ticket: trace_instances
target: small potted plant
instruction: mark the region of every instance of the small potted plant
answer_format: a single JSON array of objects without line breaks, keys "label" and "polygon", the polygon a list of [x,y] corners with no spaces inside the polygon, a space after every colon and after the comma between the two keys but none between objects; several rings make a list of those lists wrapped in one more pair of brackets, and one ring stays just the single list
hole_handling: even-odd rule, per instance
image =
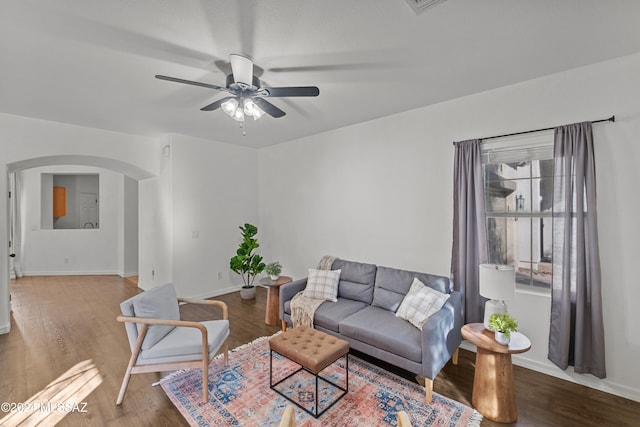
[{"label": "small potted plant", "polygon": [[516,332],[518,327],[517,321],[507,312],[503,313],[496,313],[491,315],[489,319],[489,327],[495,331],[495,338],[498,343],[506,345],[510,343],[510,336],[512,332]]},{"label": "small potted plant", "polygon": [[256,226],[247,223],[239,227],[242,232],[243,239],[238,248],[235,256],[230,259],[230,269],[242,277],[244,284],[240,292],[242,299],[250,299],[255,298],[255,289],[254,284],[255,276],[263,272],[266,266],[262,261],[263,257],[254,252],[260,245],[255,237],[258,231]]},{"label": "small potted plant", "polygon": [[278,261],[267,264],[265,268],[265,272],[269,275],[271,280],[275,281],[279,278],[282,270],[282,266]]}]

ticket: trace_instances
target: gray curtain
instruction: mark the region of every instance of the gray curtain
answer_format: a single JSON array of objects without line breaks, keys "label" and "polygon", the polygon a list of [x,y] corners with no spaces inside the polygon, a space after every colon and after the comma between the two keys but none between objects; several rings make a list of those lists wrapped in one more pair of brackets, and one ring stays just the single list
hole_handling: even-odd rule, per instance
[{"label": "gray curtain", "polygon": [[477,139],[455,143],[454,178],[454,206],[453,239],[451,270],[454,290],[460,291],[463,297],[464,323],[482,322],[485,299],[479,295],[479,264],[487,262],[487,246],[485,220],[484,191],[481,151],[481,141]]},{"label": "gray curtain", "polygon": [[553,263],[552,300],[548,358],[562,370],[573,364],[576,373],[590,373],[600,378],[606,377],[604,332],[602,311],[601,282],[598,242],[596,204],[596,178],[592,131],[590,121],[556,128],[554,142]]}]

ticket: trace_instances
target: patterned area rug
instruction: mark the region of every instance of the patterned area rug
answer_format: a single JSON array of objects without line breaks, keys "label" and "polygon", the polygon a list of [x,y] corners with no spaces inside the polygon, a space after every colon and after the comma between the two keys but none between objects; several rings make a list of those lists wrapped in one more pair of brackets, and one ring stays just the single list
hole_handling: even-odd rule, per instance
[{"label": "patterned area rug", "polygon": [[[209,373],[209,387],[211,391],[208,404],[201,404],[201,371],[195,369],[176,372],[163,379],[160,384],[170,399],[192,426],[278,426],[282,412],[291,403],[269,388],[269,337],[262,337],[252,343],[234,349],[229,356],[229,366],[224,367],[222,358],[218,357],[212,361]],[[478,412],[467,406],[434,393],[433,404],[426,404],[423,387],[351,355],[349,361],[349,393],[317,419],[295,406],[297,425],[306,427],[315,426],[396,426],[397,412],[403,410],[409,414],[413,426],[479,427],[482,417]],[[303,371],[277,386],[279,390],[311,409],[315,404],[315,383],[313,375]],[[274,383],[297,369],[298,365],[274,353],[273,366]],[[319,385],[320,411],[329,405],[341,391],[321,379]],[[339,385],[344,386],[344,357],[320,373]]]}]

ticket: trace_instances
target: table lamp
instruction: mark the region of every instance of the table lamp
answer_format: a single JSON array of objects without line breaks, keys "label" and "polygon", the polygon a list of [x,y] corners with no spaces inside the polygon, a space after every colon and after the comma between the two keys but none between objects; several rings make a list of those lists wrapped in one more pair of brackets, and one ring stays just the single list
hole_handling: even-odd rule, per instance
[{"label": "table lamp", "polygon": [[507,311],[507,306],[503,300],[513,298],[515,291],[515,268],[507,265],[489,264],[480,264],[479,269],[479,293],[484,297],[489,299],[485,305],[484,324],[485,328],[490,329],[489,324],[489,319],[492,314],[497,313],[503,313]]}]

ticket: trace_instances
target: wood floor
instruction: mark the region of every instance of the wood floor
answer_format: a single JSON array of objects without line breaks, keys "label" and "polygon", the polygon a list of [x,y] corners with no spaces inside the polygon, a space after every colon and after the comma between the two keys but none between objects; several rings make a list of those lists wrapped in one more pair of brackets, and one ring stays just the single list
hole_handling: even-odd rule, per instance
[{"label": "wood floor", "polygon": [[[85,362],[84,373],[90,365],[99,376],[83,383],[76,396],[84,396],[77,403],[86,402],[85,412],[71,412],[59,421],[59,426],[188,426],[186,422],[161,389],[150,386],[164,374],[142,374],[133,376],[123,404],[116,407],[115,401],[130,352],[123,325],[114,320],[119,313],[119,303],[141,291],[132,282],[116,276],[57,276],[53,277],[24,277],[10,283],[13,310],[11,332],[0,336],[0,402],[25,402],[31,398],[44,400],[52,386],[61,383],[63,374]],[[515,366],[518,417],[517,426],[640,426],[640,403],[614,396]],[[258,337],[275,333],[279,327],[264,325],[266,291],[259,287],[256,299],[248,302],[240,300],[238,292],[218,297],[229,305],[231,327],[230,348],[249,342]],[[436,379],[434,389],[438,393],[471,406],[474,354],[461,349],[459,365],[448,364]],[[206,309],[194,306],[181,306],[183,319],[201,320],[207,316]],[[484,419],[481,426],[503,426]],[[50,425],[57,420],[52,417],[43,421],[43,425]],[[409,373],[393,369],[407,378],[413,378]],[[74,371],[78,381],[86,377]],[[0,419],[0,425],[7,425],[6,419]]]}]

